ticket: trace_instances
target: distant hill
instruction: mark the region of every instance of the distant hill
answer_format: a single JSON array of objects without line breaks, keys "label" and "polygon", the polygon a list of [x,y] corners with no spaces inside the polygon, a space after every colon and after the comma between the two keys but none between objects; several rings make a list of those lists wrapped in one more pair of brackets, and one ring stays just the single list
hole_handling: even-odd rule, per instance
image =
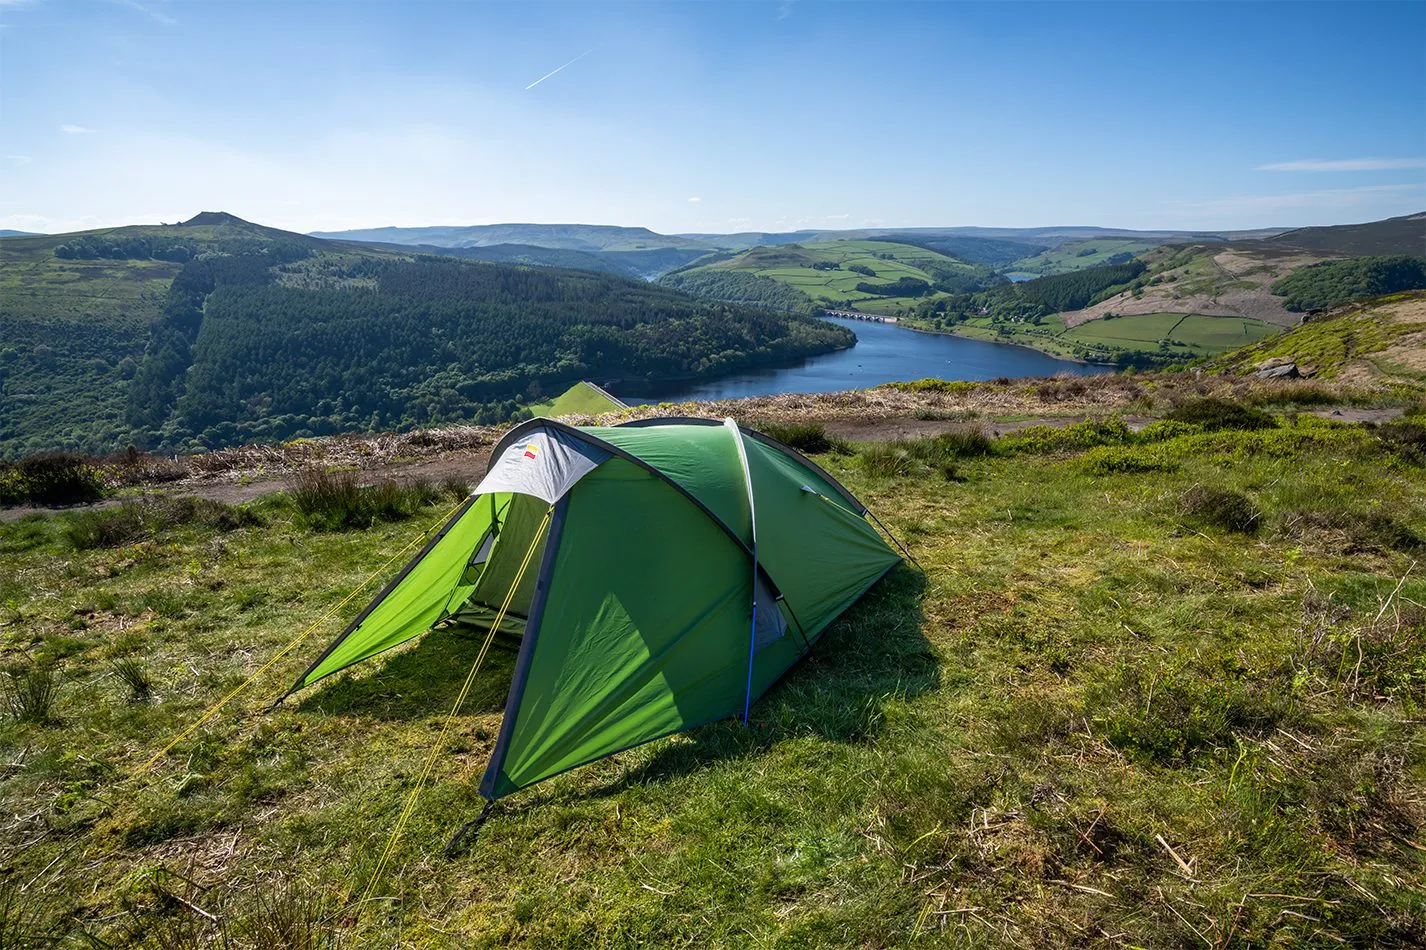
[{"label": "distant hill", "polygon": [[556,249],[591,252],[602,251],[642,251],[674,247],[699,249],[706,252],[716,249],[716,245],[684,237],[658,234],[645,228],[578,224],[515,224],[425,227],[389,227],[330,232],[313,232],[312,237],[361,242],[374,242],[409,245],[429,245],[464,248],[506,244],[529,245]]},{"label": "distant hill", "polygon": [[[352,242],[421,247],[430,252],[445,253],[437,249],[506,248],[472,256],[548,266],[573,266],[651,279],[686,265],[705,254],[739,252],[754,248],[872,240],[915,246],[967,262],[1004,270],[1026,260],[1022,270],[1037,273],[1058,273],[1104,262],[1105,254],[1086,263],[1072,254],[1060,256],[1054,265],[1042,266],[1028,260],[1068,243],[1090,240],[1115,240],[1144,250],[1169,241],[1211,241],[1217,243],[1260,238],[1280,233],[1281,229],[1211,232],[1133,230],[1091,227],[1001,228],[964,227],[880,228],[762,232],[660,234],[645,228],[598,225],[514,223],[470,226],[396,227],[313,232],[312,237]],[[579,259],[540,255],[529,247],[594,255]]]},{"label": "distant hill", "polygon": [[1304,228],[1282,233],[1262,242],[1262,247],[1309,251],[1335,256],[1413,255],[1418,256],[1426,255],[1426,212],[1362,224]]},{"label": "distant hill", "polygon": [[0,238],[8,237],[27,236],[32,236],[38,233],[8,229],[0,229]]},{"label": "distant hill", "polygon": [[326,240],[265,227],[219,212],[206,212],[180,224],[127,227],[69,234],[7,238],[0,245],[0,458],[56,449],[109,452],[129,444],[171,450],[444,421],[505,422],[525,403],[584,378],[701,378],[850,345],[851,334],[823,322],[694,298],[610,273],[463,260],[421,253],[420,249]]},{"label": "distant hill", "polygon": [[469,247],[378,245],[394,249],[404,249],[490,262],[581,269],[649,280],[708,255],[707,251],[700,249],[666,248],[642,250],[591,252],[517,244],[498,244]]}]

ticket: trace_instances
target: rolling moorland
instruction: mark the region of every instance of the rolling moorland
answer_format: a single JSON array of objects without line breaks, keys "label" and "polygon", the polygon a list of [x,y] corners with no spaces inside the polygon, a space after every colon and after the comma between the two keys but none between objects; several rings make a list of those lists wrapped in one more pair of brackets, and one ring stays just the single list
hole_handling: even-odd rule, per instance
[{"label": "rolling moorland", "polygon": [[848,346],[854,339],[844,330],[812,319],[694,298],[638,280],[587,271],[468,262],[395,248],[333,242],[271,229],[210,212],[178,225],[121,228],[81,234],[6,238],[0,246],[0,458],[47,450],[116,451],[128,445],[169,451],[345,431],[377,431],[442,421],[505,422],[529,404],[586,376],[656,379],[703,377]]},{"label": "rolling moorland", "polygon": [[[825,307],[854,309],[891,316],[918,328],[1025,345],[1068,358],[1141,367],[1179,364],[1225,352],[1297,324],[1305,308],[1292,299],[1288,278],[1302,268],[1344,259],[1365,261],[1379,272],[1351,289],[1316,305],[1333,305],[1388,292],[1426,286],[1419,267],[1426,266],[1426,215],[1411,215],[1374,223],[1243,235],[1173,236],[1166,242],[1155,235],[1107,232],[1090,235],[1037,233],[1038,239],[1056,244],[1011,262],[988,263],[949,280],[939,279],[959,262],[930,252],[935,244],[922,242],[921,258],[906,257],[904,248],[878,271],[870,242],[845,240],[763,247],[701,260],[659,278],[661,283],[719,299],[755,300],[764,305],[804,311]],[[852,264],[868,266],[876,278],[862,281],[844,268]],[[1389,258],[1404,255],[1415,259],[1408,267],[1393,266]],[[1329,283],[1341,290],[1349,284],[1333,272]],[[842,270],[824,271],[827,260],[839,261]],[[1006,286],[1006,275],[1029,279]]]},{"label": "rolling moorland", "polygon": [[[0,652],[6,669],[0,783],[10,816],[0,827],[0,932],[17,945],[38,934],[60,946],[190,947],[768,945],[825,946],[1418,946],[1426,939],[1426,738],[1426,578],[1426,295],[1407,293],[1312,322],[1188,371],[982,383],[927,381],[853,393],[627,410],[608,418],[675,412],[732,417],[799,444],[859,495],[916,554],[838,621],[811,658],[754,707],[751,727],[718,722],[564,775],[500,804],[469,850],[448,861],[440,848],[481,805],[471,785],[492,745],[514,655],[500,650],[484,668],[373,900],[360,902],[398,811],[479,644],[440,630],[267,715],[261,709],[307,661],[298,649],[142,778],[136,766],[341,599],[440,517],[477,475],[499,428],[464,427],[225,449],[172,462],[138,456],[98,473],[111,507],[33,515],[0,525]],[[276,474],[295,489],[232,505],[213,495]],[[1253,378],[1252,372],[1285,359],[1315,369],[1312,381]],[[439,456],[453,462],[444,485],[402,476]],[[311,636],[317,646],[341,626],[342,613]]]}]

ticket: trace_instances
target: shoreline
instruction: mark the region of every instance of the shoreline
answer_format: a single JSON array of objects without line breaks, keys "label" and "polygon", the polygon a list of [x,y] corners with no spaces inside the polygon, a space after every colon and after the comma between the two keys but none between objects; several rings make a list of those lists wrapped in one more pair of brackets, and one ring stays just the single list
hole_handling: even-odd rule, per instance
[{"label": "shoreline", "polygon": [[935,335],[954,336],[958,338],[1025,348],[1061,361],[1088,366],[1104,366],[1117,368],[1116,364],[1086,360],[1053,352],[1030,343],[997,339],[987,339],[952,329],[948,330],[939,330],[918,326],[898,319],[891,324],[907,330]]}]

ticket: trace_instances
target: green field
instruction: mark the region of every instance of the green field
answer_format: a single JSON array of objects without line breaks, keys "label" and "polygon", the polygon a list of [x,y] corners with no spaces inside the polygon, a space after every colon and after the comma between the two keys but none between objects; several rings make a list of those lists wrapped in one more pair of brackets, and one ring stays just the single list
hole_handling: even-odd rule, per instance
[{"label": "green field", "polygon": [[623,408],[582,380],[557,397],[528,407],[532,416],[551,418],[567,415],[595,415]]},{"label": "green field", "polygon": [[1219,354],[1252,343],[1279,331],[1264,322],[1249,319],[1166,313],[1157,313],[1093,320],[1061,333],[1063,339],[1088,345],[1145,350],[1157,349],[1161,341],[1167,341],[1171,349],[1193,357]]},{"label": "green field", "polygon": [[1116,238],[1095,238],[1070,241],[1036,255],[1019,260],[1004,268],[1004,272],[1009,273],[1045,276],[1079,270],[1104,264],[1114,257],[1124,254],[1136,256],[1158,246],[1163,242]]}]

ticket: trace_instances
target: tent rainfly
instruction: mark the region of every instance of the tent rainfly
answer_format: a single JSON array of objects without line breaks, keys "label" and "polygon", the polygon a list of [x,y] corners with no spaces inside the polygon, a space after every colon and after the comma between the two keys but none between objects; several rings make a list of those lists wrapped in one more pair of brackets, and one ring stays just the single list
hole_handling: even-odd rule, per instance
[{"label": "tent rainfly", "polygon": [[614,427],[575,427],[540,418],[516,426],[495,446],[484,480],[426,546],[296,681],[289,694],[415,637],[442,621],[519,636],[520,646],[501,728],[479,792],[490,801],[604,756],[718,719],[740,715],[808,651],[830,623],[901,559],[867,521],[867,509],[833,478],[789,446],[733,423],[683,418],[642,420]]}]

